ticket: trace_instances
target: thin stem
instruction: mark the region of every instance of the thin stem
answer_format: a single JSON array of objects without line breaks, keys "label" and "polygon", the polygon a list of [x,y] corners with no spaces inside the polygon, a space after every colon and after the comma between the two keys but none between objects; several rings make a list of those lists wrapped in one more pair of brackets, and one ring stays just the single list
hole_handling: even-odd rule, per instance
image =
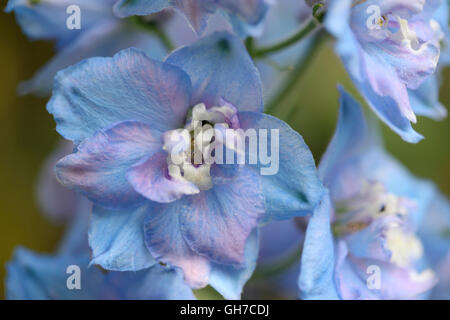
[{"label": "thin stem", "polygon": [[314,18],[312,18],[304,25],[294,34],[286,39],[285,39],[278,43],[257,49],[255,48],[251,54],[253,58],[258,58],[266,56],[268,54],[273,53],[286,48],[296,43],[309,35],[319,28],[319,22]]},{"label": "thin stem", "polygon": [[314,40],[312,44],[308,47],[301,60],[297,64],[294,69],[289,76],[289,78],[285,81],[285,85],[273,99],[269,103],[265,108],[265,112],[269,114],[273,114],[277,107],[285,97],[287,97],[299,80],[309,67],[310,63],[314,58],[315,54],[314,54],[320,47],[326,38],[326,33],[320,32]]},{"label": "thin stem", "polygon": [[156,27],[154,31],[155,33],[161,41],[167,50],[168,51],[170,52],[174,50],[175,48],[174,44],[172,42],[165,32],[161,29],[157,27]]},{"label": "thin stem", "polygon": [[144,31],[150,32],[151,33],[157,36],[166,49],[166,50],[170,52],[170,51],[174,50],[175,47],[170,39],[164,31],[160,28],[159,28],[158,24],[152,21],[146,21],[141,17],[137,16],[133,16],[129,18],[129,19],[134,26]]},{"label": "thin stem", "polygon": [[253,280],[262,279],[276,275],[281,273],[286,270],[292,266],[300,260],[302,251],[302,246],[294,250],[283,258],[267,266],[257,268],[254,273],[252,277]]}]

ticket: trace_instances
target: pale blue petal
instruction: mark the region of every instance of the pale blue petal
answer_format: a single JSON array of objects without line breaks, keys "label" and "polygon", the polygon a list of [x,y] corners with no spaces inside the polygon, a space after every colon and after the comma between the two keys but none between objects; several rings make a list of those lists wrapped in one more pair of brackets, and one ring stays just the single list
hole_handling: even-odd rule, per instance
[{"label": "pale blue petal", "polygon": [[419,88],[415,90],[409,90],[409,95],[412,107],[416,115],[425,116],[431,118],[435,120],[440,120],[444,119],[447,115],[447,111],[445,107],[439,102],[439,80],[438,76],[434,75],[425,80]]},{"label": "pale blue petal", "polygon": [[156,260],[164,263],[170,266],[176,266],[183,270],[185,281],[193,288],[202,288],[208,284],[210,269],[210,263],[208,259],[194,252],[188,245],[182,235],[180,219],[189,209],[188,197],[185,197],[169,204],[162,204],[154,203],[148,207],[144,223],[145,243],[148,249]]},{"label": "pale blue petal", "polygon": [[[95,25],[113,18],[111,8],[113,0],[102,0],[94,2],[90,0],[61,0],[57,1],[45,0],[41,0],[36,3],[29,0],[9,0],[8,4],[5,10],[7,12],[14,12],[18,23],[26,35],[32,39],[36,39],[57,40],[60,47],[68,43],[74,39],[85,30],[89,29]],[[81,23],[81,29],[77,30],[68,30],[66,23],[69,16],[66,11],[70,5],[78,5],[82,14]]]},{"label": "pale blue petal", "polygon": [[121,50],[131,47],[136,47],[142,49],[152,58],[160,60],[165,56],[166,51],[160,42],[146,32],[143,32],[129,28],[126,23],[116,20],[108,20],[102,23],[99,22],[95,27],[84,31],[72,41],[59,50],[57,54],[39,70],[31,79],[20,84],[19,91],[20,94],[27,94],[32,93],[40,95],[46,95],[51,93],[54,77],[58,71],[75,64],[80,61],[92,57],[110,57]]},{"label": "pale blue petal", "polygon": [[262,193],[258,175],[252,170],[244,167],[235,178],[224,184],[216,184],[212,189],[186,198],[184,209],[180,213],[181,232],[185,240],[194,251],[208,258],[212,261],[223,264],[229,264],[239,268],[245,264],[244,256],[247,239],[264,213],[264,198]]},{"label": "pale blue petal", "polygon": [[[111,272],[105,273],[96,267],[88,268],[89,256],[88,252],[76,256],[66,254],[52,255],[42,255],[34,253],[25,249],[20,248],[15,251],[13,259],[7,266],[8,272],[6,283],[6,295],[8,299],[31,300],[119,300],[137,299],[162,300],[180,299],[187,300],[195,299],[191,290],[184,282],[180,271],[156,265],[149,269],[137,272]],[[68,290],[67,281],[70,275],[66,273],[67,268],[72,265],[80,266],[81,275],[81,290]]]},{"label": "pale blue petal", "polygon": [[243,268],[236,268],[231,266],[216,264],[212,264],[209,283],[214,288],[226,299],[237,300],[241,298],[243,288],[247,281],[251,276],[256,266],[259,248],[259,238],[258,231],[256,228],[248,237],[245,252],[245,262]]},{"label": "pale blue petal", "polygon": [[436,287],[432,291],[430,299],[450,299],[450,279],[448,271],[450,267],[450,202],[448,198],[436,191],[435,196],[431,202],[426,214],[419,228],[418,233],[424,246],[426,255],[429,262],[433,269],[437,274],[439,281]]},{"label": "pale blue petal", "polygon": [[57,130],[61,135],[77,144],[86,138],[90,137],[96,132],[118,122],[128,120],[137,120],[151,124],[154,130],[165,131],[181,127],[184,123],[191,95],[191,85],[188,76],[179,68],[150,59],[142,51],[131,48],[118,53],[112,58],[91,58],[59,72],[56,77],[53,95],[47,106],[48,111],[53,115],[57,124]]},{"label": "pale blue petal", "polygon": [[65,186],[80,192],[96,203],[109,207],[118,205],[122,206],[133,205],[137,202],[141,202],[145,199],[140,196],[128,182],[126,174],[131,167],[142,159],[158,151],[162,146],[160,133],[152,129],[148,124],[135,121],[124,121],[96,134],[92,138],[84,140],[78,147],[76,152],[64,158],[57,163],[56,172],[58,180]]},{"label": "pale blue petal", "polygon": [[89,243],[92,250],[92,256],[91,265],[99,265],[106,270],[121,271],[138,271],[153,266],[156,262],[144,244],[144,223],[148,210],[148,206],[142,206],[137,208],[131,209],[116,210],[108,209],[98,206],[94,206],[89,231]]},{"label": "pale blue petal", "polygon": [[170,6],[170,0],[154,0],[150,1],[134,0],[116,0],[114,7],[114,12],[117,16],[121,18],[134,15],[146,15],[158,12]]},{"label": "pale blue petal", "polygon": [[219,0],[218,3],[223,9],[235,32],[242,37],[249,35],[254,36],[258,36],[262,34],[264,20],[270,7],[269,1],[265,0]]},{"label": "pale blue petal", "polygon": [[319,299],[338,299],[338,295],[334,281],[335,255],[333,238],[330,226],[330,220],[331,210],[330,199],[327,193],[323,198],[321,203],[317,208],[310,220],[307,229],[302,254],[300,272],[298,283],[300,290],[300,298],[312,300]]},{"label": "pale blue petal", "polygon": [[[427,295],[427,293],[436,283],[436,277],[431,277],[422,281],[418,281],[411,276],[411,269],[407,268],[401,268],[391,263],[378,260],[368,259],[358,259],[349,254],[345,246],[345,242],[340,242],[338,249],[338,262],[336,268],[336,282],[341,298],[345,300],[365,299],[376,300],[381,299],[385,300],[404,299],[420,299]],[[379,289],[369,289],[367,282],[371,275],[368,271],[370,266],[378,266],[381,278]]]},{"label": "pale blue petal", "polygon": [[340,99],[340,107],[338,123],[333,138],[321,160],[319,167],[319,175],[325,186],[330,188],[333,193],[334,179],[339,172],[339,167],[356,157],[358,157],[373,148],[381,145],[380,137],[377,134],[368,124],[366,120],[361,107],[355,99],[339,85]]},{"label": "pale blue petal", "polygon": [[119,0],[114,7],[114,11],[118,17],[126,17],[132,15],[146,15],[158,12],[166,8],[171,7],[176,9],[185,16],[192,28],[200,35],[204,34],[208,25],[208,21],[215,12],[219,10],[223,12],[234,27],[236,33],[244,36],[248,34],[253,35],[259,34],[260,27],[267,12],[269,5],[266,0],[223,0],[213,1],[191,0],[159,0],[153,1],[131,0]]},{"label": "pale blue petal", "polygon": [[209,107],[214,106],[220,106],[221,99],[224,99],[232,104],[240,111],[263,111],[263,101],[261,84],[259,74],[240,39],[229,34],[225,33],[215,33],[212,35],[202,39],[189,46],[178,49],[169,56],[166,61],[167,63],[178,66],[190,76],[193,88],[193,94],[191,105],[203,102]]},{"label": "pale blue petal", "polygon": [[[278,143],[279,149],[279,160],[278,171],[276,171],[276,162],[273,158],[273,172],[269,171],[267,175],[261,175],[261,168],[267,169],[270,165],[265,165],[260,162],[256,165],[251,166],[259,175],[262,183],[264,195],[266,200],[266,219],[274,219],[279,220],[292,218],[293,216],[304,215],[312,212],[320,200],[325,191],[318,177],[313,157],[308,147],[301,136],[282,121],[271,116],[263,114],[248,112],[240,112],[239,119],[243,130],[254,129],[258,130],[262,129],[266,129],[268,134],[267,143],[269,147],[271,143],[271,134],[278,132],[280,141],[274,140],[274,144]],[[258,156],[259,161],[262,159]]]}]

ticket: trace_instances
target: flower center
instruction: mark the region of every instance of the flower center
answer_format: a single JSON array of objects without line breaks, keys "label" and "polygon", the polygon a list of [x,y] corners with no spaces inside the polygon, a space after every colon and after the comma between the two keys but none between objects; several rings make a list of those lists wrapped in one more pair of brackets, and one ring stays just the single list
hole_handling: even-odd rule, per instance
[{"label": "flower center", "polygon": [[[225,101],[223,106],[207,108],[203,103],[198,104],[192,108],[191,116],[188,120],[184,128],[167,131],[164,135],[164,144],[163,149],[168,152],[167,162],[168,166],[168,174],[174,180],[179,181],[190,182],[196,186],[199,190],[206,190],[211,189],[213,185],[210,170],[213,163],[214,150],[218,144],[223,143],[216,138],[216,130],[220,130],[224,128],[235,128],[239,126],[236,109]],[[186,194],[191,194],[198,193],[198,189],[194,188],[191,190],[186,190]]]},{"label": "flower center", "polygon": [[419,51],[422,46],[421,45],[419,41],[416,33],[412,30],[409,27],[408,20],[404,19],[397,15],[394,16],[398,24],[398,30],[397,32],[392,34],[391,38],[392,40],[396,40],[405,45],[410,49],[414,51]]},{"label": "flower center", "polygon": [[386,191],[384,185],[378,182],[374,182],[363,180],[360,192],[351,198],[336,203],[336,210],[338,214],[336,218],[336,224],[340,225],[346,228],[349,227],[348,231],[353,232],[361,229],[355,230],[355,226],[363,227],[368,225],[372,221],[376,219],[392,215],[403,216],[407,215],[409,209],[414,206],[411,200],[397,196]]},{"label": "flower center", "polygon": [[[408,213],[416,207],[415,202],[409,199],[397,196],[387,191],[382,183],[377,182],[363,181],[361,191],[356,195],[350,198],[335,204],[337,214],[336,219],[333,225],[333,230],[337,236],[343,236],[358,232],[364,229],[376,220],[383,219],[382,230],[377,230],[375,236],[384,236],[386,247],[391,253],[390,262],[401,268],[412,267],[413,263],[423,256],[423,246],[419,238],[412,232],[407,229],[403,223]],[[425,273],[416,274],[418,281],[427,275],[429,272]]]}]

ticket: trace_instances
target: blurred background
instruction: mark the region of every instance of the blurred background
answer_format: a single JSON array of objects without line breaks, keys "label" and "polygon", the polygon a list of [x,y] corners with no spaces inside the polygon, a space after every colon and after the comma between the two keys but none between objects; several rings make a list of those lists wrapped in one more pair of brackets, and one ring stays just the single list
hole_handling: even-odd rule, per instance
[{"label": "blurred background", "polygon": [[[17,85],[22,81],[30,78],[36,70],[52,57],[54,51],[52,43],[40,42],[30,42],[19,29],[12,14],[7,15],[1,10],[0,21],[1,38],[0,45],[0,117],[1,121],[0,132],[0,276],[0,299],[4,299],[4,281],[6,274],[5,265],[12,255],[14,248],[20,245],[39,252],[51,252],[57,247],[64,228],[47,220],[36,204],[36,180],[44,161],[54,149],[59,139],[53,119],[47,112],[45,108],[48,98],[21,97],[16,94]],[[295,109],[286,120],[294,129],[300,132],[311,149],[317,162],[326,148],[336,125],[338,105],[337,83],[341,83],[352,92],[355,92],[338,59],[334,56],[330,44],[326,44],[315,57],[303,76],[295,85],[288,96],[282,100],[275,114],[282,118],[287,116],[286,110]],[[450,126],[450,119],[439,122],[420,117],[415,129],[427,138],[417,145],[407,144],[382,124],[387,149],[417,176],[433,180],[445,194],[450,195],[450,150],[449,146]],[[441,89],[441,102],[448,107],[450,106],[450,68],[444,71],[444,83]]]}]

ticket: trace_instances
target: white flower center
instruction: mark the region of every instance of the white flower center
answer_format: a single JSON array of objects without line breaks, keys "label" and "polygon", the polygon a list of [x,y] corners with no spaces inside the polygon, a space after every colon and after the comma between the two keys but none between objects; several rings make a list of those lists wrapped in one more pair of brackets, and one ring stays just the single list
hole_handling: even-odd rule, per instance
[{"label": "white flower center", "polygon": [[409,25],[407,20],[402,18],[401,17],[396,15],[395,17],[399,25],[399,30],[395,33],[392,35],[391,39],[396,40],[400,42],[410,49],[414,51],[419,51],[422,46],[421,45],[415,32],[409,28]]},{"label": "white flower center", "polygon": [[[337,213],[336,220],[333,226],[333,230],[338,236],[345,235],[361,231],[367,227],[375,220],[393,216],[397,217],[400,219],[386,220],[382,233],[378,236],[383,236],[386,241],[386,247],[391,253],[390,262],[401,268],[412,267],[415,262],[423,256],[424,251],[422,243],[418,237],[403,226],[403,219],[407,217],[408,213],[416,207],[416,203],[409,199],[397,196],[387,191],[382,183],[376,182],[363,181],[361,191],[356,195],[343,201],[336,203]],[[428,277],[429,272],[422,274],[410,275],[418,280]]]},{"label": "white flower center", "polygon": [[228,105],[206,109],[205,104],[201,103],[193,107],[191,117],[184,128],[169,131],[164,134],[164,144],[163,149],[168,152],[167,162],[169,176],[176,181],[190,182],[198,188],[185,189],[185,194],[194,194],[199,192],[199,190],[207,190],[213,187],[210,171],[212,162],[210,158],[204,155],[210,155],[215,146],[215,128],[229,128],[229,123],[232,125],[237,123],[236,109]]},{"label": "white flower center", "polygon": [[382,183],[363,180],[362,183],[360,192],[351,198],[336,203],[337,212],[341,214],[337,217],[338,222],[373,221],[371,220],[391,215],[397,215],[402,216],[407,215],[409,209],[414,206],[414,203],[406,198],[400,197],[386,191],[384,186]]}]

